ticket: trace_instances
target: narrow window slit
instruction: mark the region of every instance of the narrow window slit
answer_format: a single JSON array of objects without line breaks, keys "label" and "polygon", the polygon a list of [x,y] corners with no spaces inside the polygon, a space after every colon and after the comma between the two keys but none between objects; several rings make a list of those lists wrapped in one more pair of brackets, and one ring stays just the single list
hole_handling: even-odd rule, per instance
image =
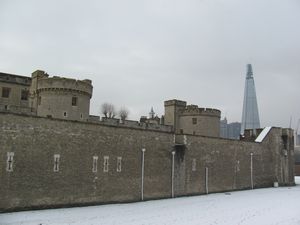
[{"label": "narrow window slit", "polygon": [[121,172],[122,170],[122,157],[117,157],[117,172]]},{"label": "narrow window slit", "polygon": [[109,156],[104,156],[104,163],[103,172],[108,172],[109,168]]},{"label": "narrow window slit", "polygon": [[13,170],[13,165],[14,159],[13,161],[14,153],[15,152],[7,152],[7,165],[6,169],[8,172],[12,172]]},{"label": "narrow window slit", "polygon": [[55,154],[54,157],[54,172],[58,172],[59,171],[59,167],[60,155],[59,154]]},{"label": "narrow window slit", "polygon": [[93,163],[92,168],[92,172],[96,173],[97,171],[97,166],[98,156],[93,156]]}]

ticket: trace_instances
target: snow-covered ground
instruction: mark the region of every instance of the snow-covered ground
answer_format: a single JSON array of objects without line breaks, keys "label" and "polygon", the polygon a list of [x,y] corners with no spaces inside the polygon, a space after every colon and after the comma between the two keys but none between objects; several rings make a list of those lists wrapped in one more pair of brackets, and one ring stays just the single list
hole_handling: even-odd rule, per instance
[{"label": "snow-covered ground", "polygon": [[300,177],[296,177],[297,186],[293,187],[270,188],[226,193],[212,194],[201,196],[151,201],[127,204],[118,204],[98,206],[34,211],[0,214],[0,224],[3,225],[99,225],[109,225],[113,224],[128,225],[151,225],[155,224],[164,225],[195,225],[204,224],[217,225],[221,224],[228,225],[236,225],[241,224],[246,225],[267,225],[271,224],[282,225],[300,225]]}]

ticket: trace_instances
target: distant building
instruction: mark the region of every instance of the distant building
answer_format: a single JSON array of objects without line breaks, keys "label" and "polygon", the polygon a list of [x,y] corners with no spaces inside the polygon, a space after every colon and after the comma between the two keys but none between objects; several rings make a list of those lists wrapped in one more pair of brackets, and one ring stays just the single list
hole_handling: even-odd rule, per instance
[{"label": "distant building", "polygon": [[225,138],[232,139],[236,139],[238,140],[240,136],[241,124],[240,122],[236,122],[230,123],[228,124],[226,117],[224,119],[220,121],[220,137]]},{"label": "distant building", "polygon": [[155,115],[154,109],[153,111],[153,107],[151,107],[151,111],[149,113],[149,118],[146,117],[148,116],[141,116],[140,121],[140,123],[153,124],[160,125],[158,124],[163,124],[163,121],[161,121],[161,117],[160,119],[157,115]]},{"label": "distant building", "polygon": [[241,124],[240,122],[235,122],[228,124],[228,138],[231,139],[239,139],[240,136]]},{"label": "distant building", "polygon": [[300,146],[296,146],[294,149],[295,165],[295,176],[300,176]]},{"label": "distant building", "polygon": [[260,128],[260,124],[258,108],[255,86],[254,81],[252,68],[251,64],[247,64],[247,73],[246,77],[244,95],[243,108],[242,121],[241,128],[241,132],[242,136],[244,134],[244,130],[249,129],[253,129],[255,132],[255,129]]},{"label": "distant building", "polygon": [[29,91],[31,83],[31,78],[29,77],[22,76],[18,75],[14,75],[0,72],[0,110],[12,111],[27,112],[34,111],[30,109],[29,108]]},{"label": "distant building", "polygon": [[228,138],[228,126],[227,119],[226,117],[222,120],[220,120],[220,137],[223,138]]},{"label": "distant building", "polygon": [[296,145],[299,146],[300,146],[300,135],[299,133],[296,137]]}]

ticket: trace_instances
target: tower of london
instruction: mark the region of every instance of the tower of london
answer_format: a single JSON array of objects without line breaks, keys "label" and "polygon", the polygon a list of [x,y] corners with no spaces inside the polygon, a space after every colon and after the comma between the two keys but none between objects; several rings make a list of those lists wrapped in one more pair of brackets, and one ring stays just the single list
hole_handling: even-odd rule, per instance
[{"label": "tower of london", "polygon": [[138,121],[103,118],[89,114],[90,102],[93,90],[92,81],[88,79],[80,80],[49,75],[43,71],[37,69],[31,76],[23,76],[4,73],[0,73],[0,212],[13,211],[28,209],[65,207],[123,202],[129,202],[203,194],[236,190],[270,187],[277,183],[281,185],[294,185],[294,154],[293,131],[285,128],[269,127],[245,131],[242,141],[220,138],[220,110],[189,104],[185,101],[174,99],[164,101],[164,114],[161,118],[155,117],[152,111],[149,118],[143,117]]}]

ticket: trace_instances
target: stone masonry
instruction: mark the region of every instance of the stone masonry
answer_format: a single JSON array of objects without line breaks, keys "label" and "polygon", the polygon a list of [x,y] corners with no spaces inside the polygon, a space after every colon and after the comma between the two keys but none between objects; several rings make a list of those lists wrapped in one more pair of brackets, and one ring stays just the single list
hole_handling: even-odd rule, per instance
[{"label": "stone masonry", "polygon": [[[203,194],[207,192],[219,192],[272,186],[274,182],[278,182],[282,185],[294,185],[292,130],[273,127],[261,143],[241,141],[194,135],[177,135],[172,131],[154,131],[137,128],[120,127],[95,123],[81,122],[4,113],[0,113],[0,211],[12,211],[24,209],[101,204],[116,202],[128,202],[144,200]],[[145,149],[144,156],[144,182],[142,186],[142,149]],[[172,171],[172,152],[174,152],[174,171]]]}]

